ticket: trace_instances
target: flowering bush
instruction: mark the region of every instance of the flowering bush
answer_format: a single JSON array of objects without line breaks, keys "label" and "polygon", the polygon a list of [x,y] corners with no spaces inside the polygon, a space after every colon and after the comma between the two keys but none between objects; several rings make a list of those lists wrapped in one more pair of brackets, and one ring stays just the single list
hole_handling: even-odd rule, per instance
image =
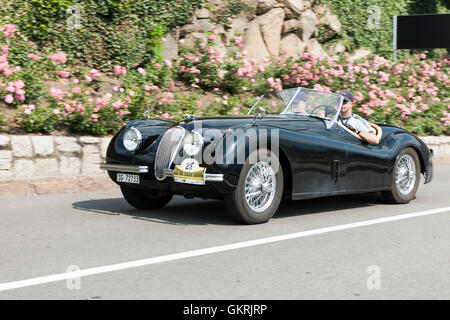
[{"label": "flowering bush", "polygon": [[446,54],[439,60],[428,59],[426,52],[395,64],[377,55],[363,61],[353,62],[347,52],[337,58],[319,58],[307,51],[298,59],[282,56],[275,59],[265,59],[261,64],[248,59],[240,37],[234,37],[226,47],[219,42],[217,29],[198,38],[193,48],[184,48],[177,63],[156,57],[145,64],[136,63],[131,66],[116,65],[104,71],[93,68],[67,66],[68,57],[61,49],[46,53],[28,52],[26,60],[19,66],[10,65],[10,49],[14,44],[15,26],[7,25],[0,28],[0,102],[11,108],[17,107],[16,123],[24,130],[30,132],[51,132],[56,129],[67,128],[73,132],[97,134],[107,134],[115,132],[125,121],[142,117],[145,110],[150,117],[168,120],[179,120],[184,113],[203,115],[232,114],[245,114],[257,95],[265,92],[300,86],[327,91],[337,92],[346,88],[353,91],[356,101],[354,111],[371,121],[398,125],[418,134],[450,134],[450,85],[449,81],[450,59]]},{"label": "flowering bush", "polygon": [[196,45],[194,49],[185,49],[181,51],[181,57],[179,61],[179,68],[177,69],[179,78],[189,83],[193,88],[197,88],[200,86],[207,88],[211,88],[216,86],[220,80],[219,72],[223,63],[224,51],[224,45],[221,43],[217,44],[216,40],[218,33],[217,29],[213,29],[211,34],[203,35],[199,36],[196,40]]}]

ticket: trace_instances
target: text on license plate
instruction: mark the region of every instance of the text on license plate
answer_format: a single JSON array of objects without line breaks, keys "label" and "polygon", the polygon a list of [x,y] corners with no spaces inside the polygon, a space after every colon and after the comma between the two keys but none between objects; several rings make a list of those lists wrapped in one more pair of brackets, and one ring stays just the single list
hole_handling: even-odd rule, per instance
[{"label": "text on license plate", "polygon": [[174,173],[174,180],[175,182],[191,184],[204,185],[205,183],[204,175],[205,173],[205,168],[199,168],[194,171],[187,171],[183,170],[181,166],[177,165],[175,168]]},{"label": "text on license plate", "polygon": [[139,184],[140,180],[140,176],[139,175],[127,174],[122,173],[118,173],[117,176],[117,182],[123,182],[130,183]]}]

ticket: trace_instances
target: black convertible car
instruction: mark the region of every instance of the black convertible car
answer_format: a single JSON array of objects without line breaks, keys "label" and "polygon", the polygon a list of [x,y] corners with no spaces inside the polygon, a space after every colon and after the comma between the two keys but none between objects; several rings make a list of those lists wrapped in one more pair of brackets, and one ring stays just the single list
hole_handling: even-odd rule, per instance
[{"label": "black convertible car", "polygon": [[175,193],[189,198],[198,197],[224,200],[228,211],[241,222],[251,224],[266,222],[275,214],[283,198],[297,200],[335,195],[374,192],[381,192],[387,201],[394,203],[406,203],[414,198],[418,188],[421,172],[425,183],[431,182],[433,173],[432,151],[417,137],[403,129],[390,125],[370,123],[380,140],[378,145],[368,144],[338,120],[342,102],[342,95],[299,87],[271,93],[259,98],[246,115],[197,118],[187,114],[185,120],[177,123],[152,119],[130,121],[114,136],[107,150],[106,163],[100,165],[120,187],[125,199],[133,206],[140,209],[152,209],[161,208],[169,202]]}]

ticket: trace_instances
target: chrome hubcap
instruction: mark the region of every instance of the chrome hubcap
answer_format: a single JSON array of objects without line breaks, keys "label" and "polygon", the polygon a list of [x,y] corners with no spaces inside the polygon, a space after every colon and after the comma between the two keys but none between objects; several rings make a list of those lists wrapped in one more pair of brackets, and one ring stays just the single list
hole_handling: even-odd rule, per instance
[{"label": "chrome hubcap", "polygon": [[271,165],[267,162],[261,161],[252,166],[247,175],[245,182],[245,197],[247,204],[252,211],[257,212],[263,212],[270,206],[273,201],[275,195],[276,185],[275,173]]},{"label": "chrome hubcap", "polygon": [[398,190],[402,195],[406,195],[410,193],[414,187],[416,180],[416,168],[415,163],[411,155],[405,154],[399,160],[397,165],[396,174],[396,185]]}]

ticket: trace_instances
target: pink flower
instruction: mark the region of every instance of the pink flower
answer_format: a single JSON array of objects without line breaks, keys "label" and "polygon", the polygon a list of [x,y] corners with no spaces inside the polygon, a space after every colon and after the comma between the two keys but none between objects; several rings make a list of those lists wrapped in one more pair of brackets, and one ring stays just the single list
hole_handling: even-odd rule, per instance
[{"label": "pink flower", "polygon": [[127,67],[115,66],[114,69],[114,75],[117,76],[122,75],[120,74],[125,74],[127,73],[126,68]]},{"label": "pink flower", "polygon": [[68,78],[70,75],[70,73],[65,71],[57,71],[56,74],[61,77],[64,78]]},{"label": "pink flower", "polygon": [[94,79],[100,76],[101,74],[99,70],[93,69],[90,71],[90,74],[92,77]]},{"label": "pink flower", "polygon": [[19,89],[25,88],[24,87],[25,85],[23,81],[19,79],[20,80],[18,80],[14,82],[14,86]]},{"label": "pink flower", "polygon": [[162,120],[169,120],[170,117],[168,113],[163,113],[161,117]]},{"label": "pink flower", "polygon": [[171,61],[166,59],[165,61],[164,59],[164,62],[169,69],[171,69],[172,65],[172,62]]},{"label": "pink flower", "polygon": [[53,115],[54,113],[56,115],[60,113],[60,110],[58,109],[53,109],[52,113],[53,111]]},{"label": "pink flower", "polygon": [[62,90],[52,87],[51,89],[50,87],[50,96],[59,99],[57,100],[61,100],[63,96],[63,94]]},{"label": "pink flower", "polygon": [[157,63],[154,65],[155,69],[159,70],[157,69],[161,69],[161,64]]},{"label": "pink flower", "polygon": [[112,106],[117,109],[118,109],[124,105],[122,101],[120,100],[115,101],[117,102],[112,103]]},{"label": "pink flower", "polygon": [[67,61],[67,57],[65,53],[61,51],[58,52],[53,54],[50,54],[48,57],[48,58],[53,61],[56,62],[61,65],[66,63]]},{"label": "pink flower", "polygon": [[136,70],[143,76],[146,76],[146,70],[140,67]]},{"label": "pink flower", "polygon": [[25,108],[24,113],[29,115],[30,113],[31,115],[32,111],[31,109],[26,109]]},{"label": "pink flower", "polygon": [[9,45],[5,45],[1,47],[1,48],[4,53],[4,54],[8,54],[9,50]]},{"label": "pink flower", "polygon": [[41,58],[35,54],[30,53],[30,54],[27,55],[27,57],[33,61],[35,61]]},{"label": "pink flower", "polygon": [[14,97],[13,96],[9,94],[10,95],[5,96],[4,101],[9,104],[13,102],[14,101]]},{"label": "pink flower", "polygon": [[0,32],[3,32],[6,37],[9,37],[13,35],[16,31],[16,25],[10,24],[5,24],[4,26],[0,26]]},{"label": "pink flower", "polygon": [[81,93],[81,88],[77,86],[75,87],[73,87],[72,90],[73,93]]}]

